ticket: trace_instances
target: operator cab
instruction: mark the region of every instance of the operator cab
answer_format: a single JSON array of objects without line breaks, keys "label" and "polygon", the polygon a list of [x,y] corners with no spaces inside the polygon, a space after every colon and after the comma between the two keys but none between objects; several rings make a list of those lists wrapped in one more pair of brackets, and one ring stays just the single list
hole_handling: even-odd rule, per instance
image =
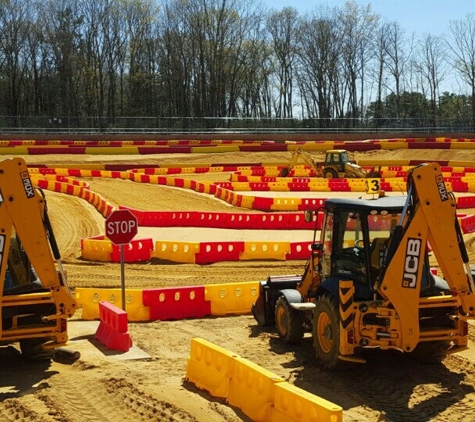
[{"label": "operator cab", "polygon": [[[381,272],[388,249],[391,232],[400,220],[406,197],[393,196],[380,198],[376,201],[369,199],[353,199],[331,198],[325,202],[326,213],[321,232],[321,272],[323,285],[333,285],[329,290],[334,290],[340,280],[349,279],[355,281],[356,298],[362,300],[370,299],[376,291],[373,286],[382,276]],[[439,289],[445,290],[445,285],[440,277],[435,277],[431,274],[427,255],[426,254],[421,291],[423,295],[433,294],[433,284],[439,283]]]},{"label": "operator cab", "polygon": [[325,167],[329,166],[333,166],[338,169],[339,172],[345,172],[345,164],[352,162],[349,159],[347,150],[330,150],[326,152],[325,161]]}]

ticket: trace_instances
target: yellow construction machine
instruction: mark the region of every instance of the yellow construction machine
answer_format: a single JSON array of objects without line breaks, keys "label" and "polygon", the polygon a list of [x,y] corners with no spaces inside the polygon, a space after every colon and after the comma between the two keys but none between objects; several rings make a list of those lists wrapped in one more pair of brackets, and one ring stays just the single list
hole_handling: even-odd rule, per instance
[{"label": "yellow construction machine", "polygon": [[335,149],[326,151],[324,164],[317,162],[311,154],[302,148],[297,148],[294,152],[288,166],[282,168],[280,174],[281,177],[286,177],[297,164],[301,160],[308,164],[318,177],[331,178],[380,178],[381,176],[380,169],[372,169],[371,171],[367,172],[360,166],[350,160],[348,155],[348,151],[340,149]]},{"label": "yellow construction machine", "polygon": [[0,312],[1,319],[0,345],[19,344],[23,356],[33,360],[53,358],[55,349],[66,344],[68,339],[67,330],[67,319],[73,315],[77,306],[75,299],[68,286],[65,273],[61,264],[59,250],[48,215],[46,202],[43,192],[33,186],[25,161],[19,157],[0,162]]},{"label": "yellow construction machine", "polygon": [[459,352],[467,348],[468,336],[468,320],[475,318],[475,287],[467,252],[456,214],[456,200],[452,192],[448,192],[439,165],[432,163],[418,166],[408,172],[407,195],[388,196],[372,199],[328,198],[322,209],[307,211],[306,215],[316,221],[311,255],[301,276],[271,276],[260,283],[260,294],[252,309],[253,315],[260,325],[275,324],[279,337],[289,344],[301,342],[306,332],[312,333],[316,357],[326,368],[335,369],[345,365],[365,362],[364,350],[368,348],[395,349],[427,362],[439,362],[449,353]]}]

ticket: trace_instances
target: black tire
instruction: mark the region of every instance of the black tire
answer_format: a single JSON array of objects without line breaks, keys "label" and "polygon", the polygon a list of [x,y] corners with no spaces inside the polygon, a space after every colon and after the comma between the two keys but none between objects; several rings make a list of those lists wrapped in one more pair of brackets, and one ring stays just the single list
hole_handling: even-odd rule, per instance
[{"label": "black tire", "polygon": [[55,349],[45,349],[41,346],[50,339],[49,338],[41,339],[36,338],[34,339],[25,339],[20,341],[20,348],[23,358],[32,361],[47,361],[51,360],[54,356]]},{"label": "black tire", "polygon": [[281,169],[280,173],[280,177],[287,177],[290,172],[290,169],[286,167],[285,167]]},{"label": "black tire", "polygon": [[275,311],[275,322],[277,331],[280,338],[284,340],[288,344],[296,344],[301,343],[304,335],[304,330],[302,317],[299,311],[292,308],[284,296],[280,296],[276,302]]},{"label": "black tire", "polygon": [[366,175],[366,178],[373,178],[371,179],[377,178],[381,178],[381,174],[379,172],[375,171],[371,172]]},{"label": "black tire", "polygon": [[324,294],[317,300],[313,318],[313,342],[317,360],[326,368],[333,370],[343,369],[345,362],[339,359],[340,335],[340,319],[337,302],[330,294]]},{"label": "black tire", "polygon": [[443,361],[447,355],[447,351],[451,346],[451,341],[433,341],[431,342],[422,342],[418,344],[414,350],[410,352],[410,356],[416,360],[422,363],[433,364],[437,364]]},{"label": "black tire", "polygon": [[337,171],[332,168],[325,168],[323,171],[324,178],[338,178],[338,174]]}]

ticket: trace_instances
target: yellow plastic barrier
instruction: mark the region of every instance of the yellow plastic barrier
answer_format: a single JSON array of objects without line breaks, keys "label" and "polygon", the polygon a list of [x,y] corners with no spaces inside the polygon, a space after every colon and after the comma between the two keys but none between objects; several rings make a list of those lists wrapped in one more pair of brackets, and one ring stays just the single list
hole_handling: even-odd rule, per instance
[{"label": "yellow plastic barrier", "polygon": [[271,191],[291,191],[287,182],[269,182],[268,186]]},{"label": "yellow plastic barrier", "polygon": [[151,255],[153,257],[174,262],[187,263],[195,263],[195,254],[199,252],[199,243],[184,242],[162,241],[155,241],[155,248]]},{"label": "yellow plastic barrier", "polygon": [[[99,318],[99,301],[107,301],[122,309],[122,289],[105,289],[83,288],[75,288],[74,294],[79,306],[82,307],[82,319],[90,320]],[[150,321],[150,317],[149,308],[143,305],[142,294],[142,289],[125,289],[126,310],[129,321]]]},{"label": "yellow plastic barrier", "polygon": [[241,151],[239,145],[220,145],[216,146],[211,146],[191,147],[191,153],[216,153],[233,152],[237,152]]},{"label": "yellow plastic barrier", "polygon": [[341,422],[343,419],[343,411],[341,407],[333,403],[299,388],[286,382],[280,383],[274,385],[274,406],[272,407],[270,420],[273,422],[289,422],[293,421],[298,422]]},{"label": "yellow plastic barrier", "polygon": [[249,183],[247,182],[233,182],[232,184],[234,191],[252,191],[252,190]]},{"label": "yellow plastic barrier", "polygon": [[111,261],[111,255],[113,248],[112,244],[109,240],[85,239],[81,239],[81,257],[86,260],[109,262]]},{"label": "yellow plastic barrier", "polygon": [[342,422],[342,408],[335,404],[288,383],[284,379],[269,371],[234,353],[203,339],[193,338],[191,342],[191,349],[187,364],[187,381],[194,383],[197,387],[206,390],[215,397],[225,398],[230,405],[238,407],[253,421],[276,422]]},{"label": "yellow plastic barrier", "polygon": [[206,340],[194,337],[191,341],[191,347],[190,356],[187,361],[187,365],[186,380],[193,383],[199,388],[208,391],[212,396],[224,398],[227,396],[229,388],[229,381],[231,377],[234,360],[237,356],[236,354],[212,343]]},{"label": "yellow plastic barrier", "polygon": [[300,198],[274,198],[273,204],[270,207],[271,210],[280,211],[298,211],[302,201]]},{"label": "yellow plastic barrier", "polygon": [[362,178],[363,179],[348,179],[348,184],[352,192],[365,192],[366,190],[366,179]]},{"label": "yellow plastic barrier", "polygon": [[252,305],[257,299],[259,292],[259,281],[255,281],[251,282],[217,284],[205,285],[205,300],[210,301],[211,307],[211,314],[217,316],[217,315],[236,314],[246,314],[251,312]]},{"label": "yellow plastic barrier", "polygon": [[85,154],[96,155],[136,155],[139,151],[138,147],[85,147]]},{"label": "yellow plastic barrier", "polygon": [[391,188],[393,192],[405,192],[406,190],[406,182],[401,178],[395,178],[391,180],[386,180],[390,185]]},{"label": "yellow plastic barrier", "polygon": [[471,150],[475,148],[475,144],[471,142],[451,142],[450,147],[451,150],[456,149],[464,149]]},{"label": "yellow plastic barrier", "polygon": [[276,384],[285,382],[284,379],[246,359],[237,357],[234,362],[232,376],[229,382],[229,389],[227,401],[230,405],[238,407],[253,421],[271,421],[271,410],[274,399],[275,390],[274,388]]},{"label": "yellow plastic barrier", "polygon": [[309,183],[309,187],[310,191],[325,192],[330,192],[331,190],[327,179],[321,179],[315,181],[311,180]]},{"label": "yellow plastic barrier", "polygon": [[286,260],[286,256],[290,251],[290,242],[244,242],[244,251],[240,255],[240,259],[243,260],[267,259],[272,260]]},{"label": "yellow plastic barrier", "polygon": [[0,147],[0,155],[5,155],[9,156],[14,155],[28,155],[28,147],[24,146],[20,147],[17,146],[13,147]]},{"label": "yellow plastic barrier", "polygon": [[380,143],[382,151],[383,150],[393,150],[404,149],[408,149],[408,145],[407,142],[403,141],[396,141],[394,142],[382,142]]},{"label": "yellow plastic barrier", "polygon": [[238,195],[240,199],[240,203],[239,206],[243,208],[246,208],[253,209],[253,205],[255,197],[253,196],[242,195]]}]

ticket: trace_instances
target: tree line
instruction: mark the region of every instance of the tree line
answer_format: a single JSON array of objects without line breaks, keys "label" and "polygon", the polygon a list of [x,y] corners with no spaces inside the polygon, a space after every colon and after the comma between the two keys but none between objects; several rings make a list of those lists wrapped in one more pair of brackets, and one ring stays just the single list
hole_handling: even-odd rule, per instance
[{"label": "tree line", "polygon": [[[11,126],[23,126],[26,118],[52,116],[67,119],[70,126],[84,124],[85,119],[97,119],[113,126],[115,119],[126,117],[172,118],[176,125],[188,125],[192,118],[300,119],[324,127],[343,121],[350,126],[362,121],[384,126],[403,121],[416,125],[439,125],[446,120],[474,127],[475,118],[475,15],[469,14],[457,21],[449,21],[446,35],[425,34],[419,38],[407,33],[399,23],[374,13],[370,3],[362,6],[351,0],[341,7],[317,6],[310,13],[303,15],[293,8],[267,9],[257,0],[0,0],[0,115]],[[455,89],[440,91],[448,80],[456,81]]]}]

